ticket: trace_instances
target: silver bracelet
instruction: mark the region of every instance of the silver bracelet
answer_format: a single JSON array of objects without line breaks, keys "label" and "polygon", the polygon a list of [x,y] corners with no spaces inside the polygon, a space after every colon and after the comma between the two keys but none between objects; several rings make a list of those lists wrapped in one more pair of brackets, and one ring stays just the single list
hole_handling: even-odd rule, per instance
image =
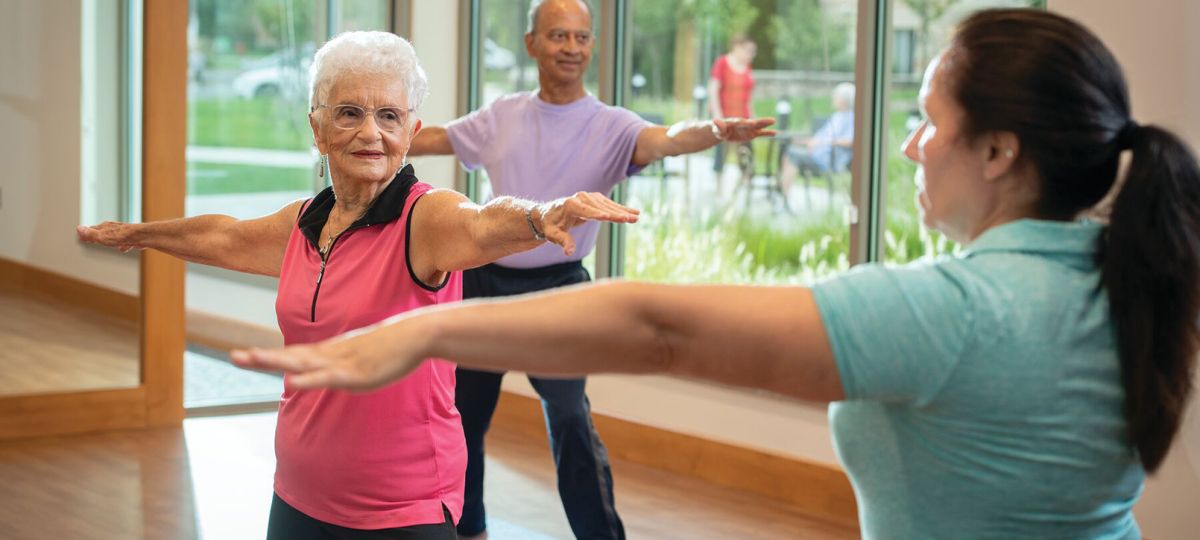
[{"label": "silver bracelet", "polygon": [[543,233],[539,232],[534,223],[532,216],[533,206],[525,209],[525,217],[528,225],[533,234],[534,238],[539,241],[545,241],[545,237]]}]

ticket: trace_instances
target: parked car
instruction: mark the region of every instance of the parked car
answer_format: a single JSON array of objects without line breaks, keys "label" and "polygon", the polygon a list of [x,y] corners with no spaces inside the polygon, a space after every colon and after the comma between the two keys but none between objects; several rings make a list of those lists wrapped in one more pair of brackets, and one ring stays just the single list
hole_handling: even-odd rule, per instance
[{"label": "parked car", "polygon": [[294,47],[284,47],[263,56],[243,59],[240,66],[242,71],[247,71],[269,67],[274,67],[290,65],[296,65],[304,60],[311,61],[316,49],[315,43],[306,42]]},{"label": "parked car", "polygon": [[300,97],[306,94],[308,89],[308,69],[310,62],[305,62],[300,66],[265,67],[242,72],[232,82],[233,88],[238,96],[246,99],[259,98],[283,97],[289,99]]},{"label": "parked car", "polygon": [[242,62],[242,71],[232,80],[232,85],[237,95],[245,99],[279,97],[290,99],[304,96],[307,92],[309,76],[308,71],[315,48],[315,44],[307,43],[295,48],[286,48],[259,58],[250,59]]}]

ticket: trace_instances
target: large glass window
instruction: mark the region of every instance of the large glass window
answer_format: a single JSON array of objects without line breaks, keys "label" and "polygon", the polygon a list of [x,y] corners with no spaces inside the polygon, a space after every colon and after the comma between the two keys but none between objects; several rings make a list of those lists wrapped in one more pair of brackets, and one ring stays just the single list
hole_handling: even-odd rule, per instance
[{"label": "large glass window", "polygon": [[187,215],[223,213],[240,217],[262,216],[325,186],[315,174],[315,156],[308,119],[308,69],[317,46],[330,36],[344,30],[384,30],[390,28],[390,2],[383,0],[253,0],[198,0],[192,3],[192,15],[189,27],[188,166]]},{"label": "large glass window", "polygon": [[899,147],[906,137],[921,121],[917,95],[926,65],[946,44],[955,24],[975,10],[997,7],[1044,7],[1044,0],[961,0],[955,1],[903,0],[895,3],[892,18],[894,40],[893,45],[891,85],[888,91],[884,158],[886,162],[882,184],[886,193],[883,247],[885,261],[899,263],[954,250],[959,247],[940,234],[924,228],[914,202],[915,192],[914,175],[917,167],[902,155]]},{"label": "large glass window", "polygon": [[[953,243],[921,226],[913,200],[915,167],[902,156],[898,146],[921,119],[915,99],[925,65],[945,44],[954,24],[973,11],[994,7],[1044,7],[1044,0],[903,0],[876,4],[890,13],[891,29],[860,41],[883,53],[884,66],[858,66],[858,0],[612,0],[592,3],[623,18],[621,31],[597,27],[596,36],[621,35],[623,43],[596,43],[595,59],[611,47],[623,61],[622,73],[593,61],[587,87],[595,94],[598,69],[608,70],[621,87],[619,103],[653,122],[667,125],[683,120],[746,115],[776,118],[780,136],[686,156],[668,158],[646,168],[626,183],[625,202],[644,210],[640,224],[623,228],[623,251],[610,254],[627,277],[669,282],[804,283],[865,260],[904,262],[957,249]],[[505,93],[536,88],[536,66],[524,56],[522,39],[528,0],[491,0],[474,4],[483,29],[476,90],[483,105]],[[886,77],[881,118],[852,120],[872,109],[855,110],[856,71]],[[866,154],[858,171],[879,171],[878,189],[870,186],[874,173],[857,178],[849,172],[856,148],[869,148],[877,140],[883,145],[878,161]],[[862,227],[858,240],[878,239],[879,250],[851,255],[851,223],[868,228],[879,222],[878,236]],[[881,125],[881,133],[854,133],[854,126]],[[485,174],[474,185],[485,200],[489,193]],[[878,209],[853,203],[878,199]],[[861,103],[876,103],[874,95]]]},{"label": "large glass window", "polygon": [[780,136],[741,145],[722,145],[713,150],[664,160],[649,167],[628,182],[627,203],[645,210],[640,224],[625,228],[625,275],[632,278],[673,282],[781,283],[806,281],[848,266],[852,143],[854,122],[856,1],[630,0],[631,19],[625,105],[654,123],[667,124],[698,118],[753,116],[775,118]]},{"label": "large glass window", "polygon": [[[295,199],[307,197],[325,187],[325,179],[318,177],[309,121],[308,71],[315,50],[331,36],[347,30],[389,30],[393,22],[391,0],[192,0],[188,34],[189,53],[187,177],[186,215],[217,213],[248,219],[272,213]],[[228,325],[252,327],[248,335],[273,334],[277,327],[273,312],[274,280],[190,265],[187,278],[188,309],[198,316],[189,320],[189,331],[204,326],[210,332]],[[185,362],[185,405],[191,408],[277,400],[281,386],[278,377],[241,371],[224,362],[224,353],[192,341]],[[225,347],[227,340],[219,337],[208,345]]]}]

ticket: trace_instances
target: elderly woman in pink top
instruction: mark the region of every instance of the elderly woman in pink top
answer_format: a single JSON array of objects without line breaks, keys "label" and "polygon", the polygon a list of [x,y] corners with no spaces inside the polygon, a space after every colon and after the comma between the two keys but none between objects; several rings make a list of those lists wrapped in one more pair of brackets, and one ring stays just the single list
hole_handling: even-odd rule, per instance
[{"label": "elderly woman in pink top", "polygon": [[[455,191],[432,188],[419,180],[405,160],[411,141],[422,126],[414,113],[427,93],[427,81],[409,42],[383,31],[341,34],[317,51],[312,67],[310,122],[315,144],[333,185],[311,199],[293,202],[272,215],[248,221],[216,214],[142,224],[106,223],[77,230],[82,240],[125,250],[151,248],[190,261],[279,278],[276,314],[287,345],[316,342],[411,309],[461,300],[460,271],[536,247],[549,239],[569,253],[575,248],[568,230],[586,220],[634,222],[638,213],[591,192],[542,204],[505,197],[479,207]],[[400,382],[372,393],[355,394],[334,390],[285,390],[281,400],[276,437],[277,468],[267,538],[452,538],[462,505],[466,455],[459,415],[454,406],[454,365],[433,360]]]}]

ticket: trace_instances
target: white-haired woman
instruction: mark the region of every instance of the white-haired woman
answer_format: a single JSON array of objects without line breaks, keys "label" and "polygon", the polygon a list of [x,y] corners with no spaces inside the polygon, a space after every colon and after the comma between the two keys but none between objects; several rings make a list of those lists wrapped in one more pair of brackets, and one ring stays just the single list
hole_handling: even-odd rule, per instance
[{"label": "white-haired woman", "polygon": [[[80,239],[121,249],[152,248],[189,261],[280,278],[275,310],[286,344],[298,344],[319,341],[414,308],[461,300],[460,271],[551,241],[570,253],[575,247],[568,230],[586,220],[635,221],[638,214],[599,195],[585,193],[543,204],[502,197],[479,207],[455,191],[434,189],[418,180],[405,155],[421,124],[413,114],[427,93],[427,82],[410,43],[390,33],[354,32],[337,36],[318,51],[312,64],[310,125],[332,186],[309,200],[297,201],[268,216],[250,220],[213,215],[142,224],[110,223],[78,228]],[[281,401],[276,434],[277,466],[268,538],[413,538],[452,538],[462,504],[466,456],[461,425],[454,404],[454,365],[435,360],[397,384],[369,394],[285,389]]]},{"label": "white-haired woman", "polygon": [[854,113],[855,87],[852,83],[844,82],[835,86],[832,92],[832,105],[835,111],[810,137],[790,146],[781,165],[780,183],[784,193],[788,193],[795,178],[800,174],[808,176],[820,176],[847,170],[851,162],[854,131]]}]

